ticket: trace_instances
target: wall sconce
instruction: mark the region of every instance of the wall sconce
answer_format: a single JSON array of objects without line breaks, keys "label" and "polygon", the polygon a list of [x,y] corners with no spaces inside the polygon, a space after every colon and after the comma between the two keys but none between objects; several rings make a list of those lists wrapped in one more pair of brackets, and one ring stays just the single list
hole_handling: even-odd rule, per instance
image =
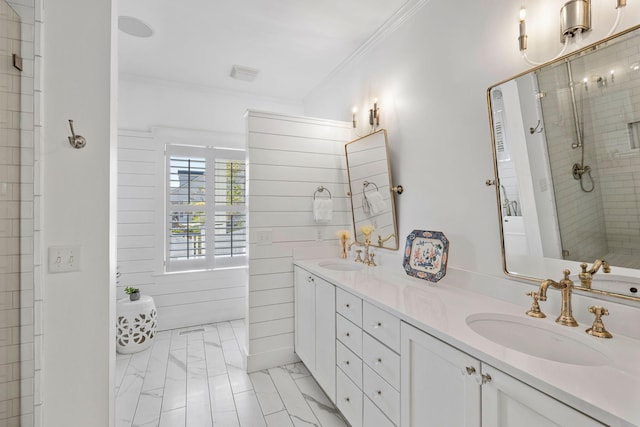
[{"label": "wall sconce", "polygon": [[[564,54],[571,40],[581,36],[581,34],[591,30],[591,0],[568,0],[560,10],[560,40],[563,45],[562,49],[552,60],[556,59]],[[535,62],[530,60],[526,55],[527,45],[526,22],[526,9],[524,3],[520,9],[519,20],[519,38],[518,36],[519,49],[522,54],[524,60],[529,64],[533,66],[542,64],[542,62]],[[605,38],[613,34],[621,21],[622,14],[622,10],[626,5],[626,0],[616,0],[616,4],[617,14],[616,19],[611,29]]]},{"label": "wall sconce", "polygon": [[375,98],[373,107],[369,111],[369,122],[371,126],[376,126],[376,127],[380,125],[380,118],[377,98]]}]

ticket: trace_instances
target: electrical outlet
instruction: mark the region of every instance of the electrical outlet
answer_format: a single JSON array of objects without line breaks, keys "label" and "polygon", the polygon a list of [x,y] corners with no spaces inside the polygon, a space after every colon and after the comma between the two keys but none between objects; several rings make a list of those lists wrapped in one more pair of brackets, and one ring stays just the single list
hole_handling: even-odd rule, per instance
[{"label": "electrical outlet", "polygon": [[54,273],[80,271],[80,246],[62,246],[58,247],[50,247],[48,251],[48,258],[49,272]]}]

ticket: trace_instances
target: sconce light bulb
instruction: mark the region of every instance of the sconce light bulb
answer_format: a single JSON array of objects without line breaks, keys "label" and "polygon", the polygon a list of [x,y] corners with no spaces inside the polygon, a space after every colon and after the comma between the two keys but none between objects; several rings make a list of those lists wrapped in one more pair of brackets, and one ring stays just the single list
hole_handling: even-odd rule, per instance
[{"label": "sconce light bulb", "polygon": [[610,74],[613,75],[614,75],[614,70],[610,70]]},{"label": "sconce light bulb", "polygon": [[352,113],[355,114],[357,113],[357,107],[354,106],[352,110]]},{"label": "sconce light bulb", "polygon": [[526,23],[525,21],[526,15],[526,10],[523,4],[520,10],[519,25],[519,35],[518,39],[519,45],[519,50],[522,52],[526,51],[527,47]]},{"label": "sconce light bulb", "polygon": [[583,80],[583,83],[587,84],[588,83],[588,79],[586,76]]}]

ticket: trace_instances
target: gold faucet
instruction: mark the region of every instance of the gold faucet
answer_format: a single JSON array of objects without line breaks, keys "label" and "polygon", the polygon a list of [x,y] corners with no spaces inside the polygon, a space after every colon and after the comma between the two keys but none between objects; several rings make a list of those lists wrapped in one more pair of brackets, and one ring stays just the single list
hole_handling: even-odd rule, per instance
[{"label": "gold faucet", "polygon": [[[578,323],[572,315],[571,297],[574,284],[569,278],[570,272],[568,269],[563,270],[564,278],[558,282],[548,279],[542,282],[538,292],[533,294],[534,300],[534,305],[536,305],[538,300],[543,301],[547,300],[546,292],[548,287],[552,286],[557,289],[561,289],[561,295],[562,299],[561,306],[561,312],[556,322],[566,326],[578,327]],[[537,315],[532,314],[537,311],[533,309],[526,313],[533,317],[545,317],[539,315],[542,314],[538,306]]]},{"label": "gold faucet", "polygon": [[610,273],[611,269],[609,263],[604,260],[597,259],[594,263],[590,270],[587,270],[587,263],[581,263],[580,266],[583,271],[578,274],[581,284],[581,286],[588,289],[591,289],[592,283],[592,276],[602,267],[604,273]]},{"label": "gold faucet", "polygon": [[392,233],[383,239],[379,234],[378,237],[378,241],[377,239],[378,246],[382,247],[383,243],[387,241],[393,237],[395,237],[395,235],[396,234]]},{"label": "gold faucet", "polygon": [[587,334],[600,338],[612,338],[612,334],[606,330],[601,318],[604,315],[610,315],[607,309],[601,306],[590,306],[588,309],[590,313],[594,314],[595,318],[592,327],[588,328],[586,331]]},{"label": "gold faucet", "polygon": [[350,251],[352,246],[355,245],[364,247],[364,258],[360,258],[360,250],[357,251],[357,257],[354,261],[358,263],[362,263],[368,266],[376,266],[374,259],[375,254],[369,250],[371,242],[368,238],[364,244],[358,241],[354,241],[348,245],[348,250]]}]

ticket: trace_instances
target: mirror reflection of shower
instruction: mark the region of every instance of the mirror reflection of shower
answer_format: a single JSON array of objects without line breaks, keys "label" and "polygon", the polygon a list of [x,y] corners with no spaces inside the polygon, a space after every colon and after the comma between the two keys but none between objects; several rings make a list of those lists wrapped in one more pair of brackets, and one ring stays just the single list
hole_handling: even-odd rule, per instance
[{"label": "mirror reflection of shower", "polygon": [[504,105],[503,94],[500,89],[495,89],[491,95],[493,100],[492,105],[492,110],[494,130],[494,134],[496,146],[496,156],[498,163],[498,167],[501,172],[501,180],[500,184],[502,212],[504,216],[521,216],[518,204],[519,194],[516,176],[515,163],[509,148],[509,139],[507,121]]},{"label": "mirror reflection of shower", "polygon": [[[581,153],[581,162],[573,164],[572,173],[574,179],[580,181],[580,187],[583,192],[593,192],[595,185],[591,172],[591,167],[585,164],[584,159],[585,155],[584,140],[584,99],[587,94],[588,88],[586,78],[582,85],[584,91],[581,97],[579,107],[576,99],[575,88],[576,84],[573,79],[573,75],[570,61],[566,61],[566,67],[568,79],[576,136],[576,141],[572,145],[572,149],[580,149]],[[586,179],[585,174],[589,182],[585,184]]]}]

